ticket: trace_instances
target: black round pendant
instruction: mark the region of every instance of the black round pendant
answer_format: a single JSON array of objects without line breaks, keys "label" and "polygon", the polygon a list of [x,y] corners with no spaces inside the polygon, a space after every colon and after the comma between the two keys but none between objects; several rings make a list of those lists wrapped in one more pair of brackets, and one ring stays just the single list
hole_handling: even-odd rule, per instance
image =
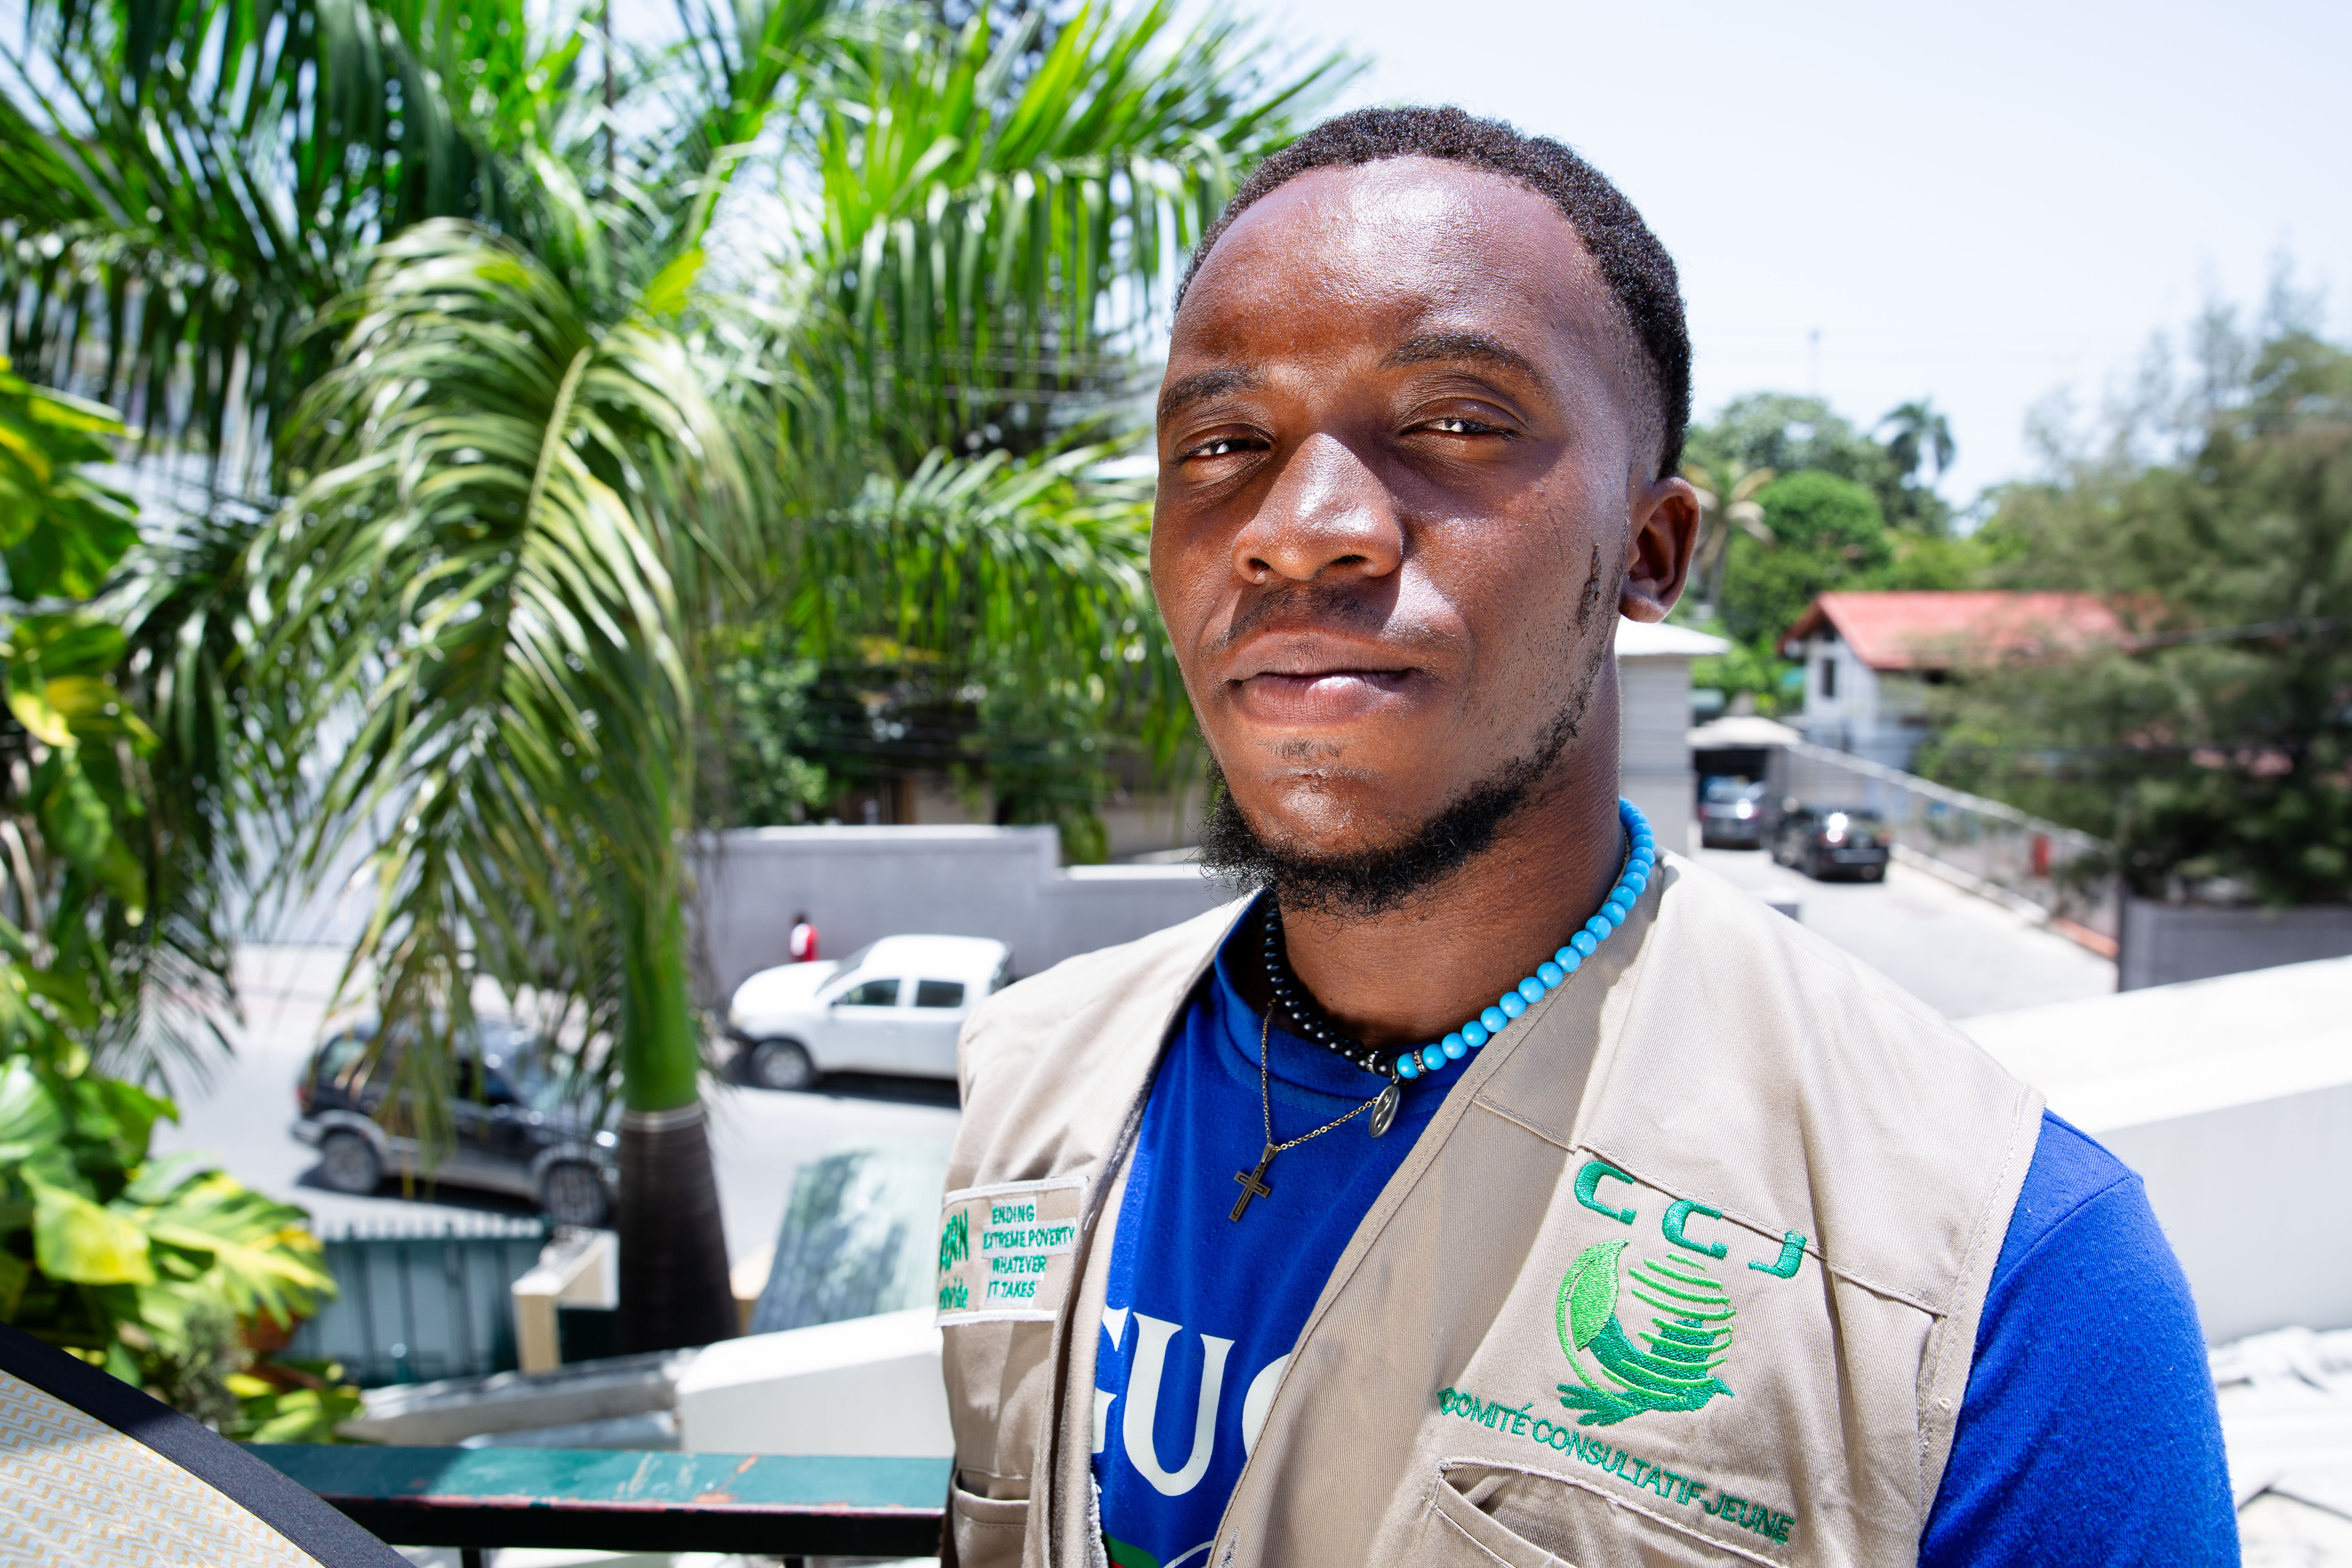
[{"label": "black round pendant", "polygon": [[1392,1124],[1401,1102],[1401,1089],[1398,1083],[1392,1081],[1386,1085],[1375,1100],[1370,1113],[1369,1127],[1370,1135],[1375,1138],[1382,1136]]}]

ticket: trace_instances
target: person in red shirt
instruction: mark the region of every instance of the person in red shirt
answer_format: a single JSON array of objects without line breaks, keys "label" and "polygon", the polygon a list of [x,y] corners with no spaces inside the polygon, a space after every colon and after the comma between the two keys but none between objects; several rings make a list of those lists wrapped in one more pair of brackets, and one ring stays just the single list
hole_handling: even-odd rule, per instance
[{"label": "person in red shirt", "polygon": [[795,914],[788,942],[789,960],[794,963],[814,962],[819,958],[819,934],[805,910]]}]

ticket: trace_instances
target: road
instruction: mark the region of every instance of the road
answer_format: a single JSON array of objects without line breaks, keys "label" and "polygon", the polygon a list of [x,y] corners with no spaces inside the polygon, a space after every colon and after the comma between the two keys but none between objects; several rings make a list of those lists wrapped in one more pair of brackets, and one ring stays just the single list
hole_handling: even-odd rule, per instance
[{"label": "road", "polygon": [[1775,864],[1761,851],[1706,849],[1697,857],[1703,868],[1763,897],[1797,900],[1803,924],[1890,978],[1949,1018],[1958,1018],[2111,993],[2116,984],[2115,964],[2011,911],[1922,871],[1895,864],[1883,883],[1817,882]]},{"label": "road", "polygon": [[[436,1202],[405,1201],[390,1181],[376,1197],[355,1197],[328,1191],[310,1177],[316,1155],[286,1131],[297,1114],[293,1089],[317,1036],[341,956],[337,950],[317,947],[254,947],[241,954],[239,974],[247,1018],[232,1061],[215,1069],[208,1085],[182,1089],[182,1123],[158,1126],[158,1151],[199,1150],[212,1154],[246,1184],[305,1206],[321,1228],[477,1226],[487,1216],[531,1217],[533,1211],[520,1202],[443,1189]],[[845,1147],[920,1144],[946,1146],[957,1123],[952,1084],[894,1085],[886,1081],[854,1081],[836,1092],[791,1095],[719,1085],[710,1106],[714,1157],[730,1258],[738,1260],[774,1242],[795,1171],[803,1163]]]}]

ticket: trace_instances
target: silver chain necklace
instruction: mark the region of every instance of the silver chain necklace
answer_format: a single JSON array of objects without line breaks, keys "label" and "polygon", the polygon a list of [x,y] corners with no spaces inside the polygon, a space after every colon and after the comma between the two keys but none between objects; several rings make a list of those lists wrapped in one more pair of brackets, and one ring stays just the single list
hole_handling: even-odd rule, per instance
[{"label": "silver chain necklace", "polygon": [[1335,1129],[1370,1109],[1373,1111],[1372,1135],[1384,1133],[1394,1116],[1401,1093],[1392,1080],[1374,1099],[1363,1101],[1349,1111],[1307,1133],[1277,1143],[1271,1126],[1270,1081],[1268,1046],[1272,1012],[1270,1008],[1262,1026],[1260,1059],[1262,1117],[1265,1141],[1262,1156],[1254,1172],[1235,1172],[1234,1178],[1244,1190],[1228,1217],[1238,1223],[1253,1198],[1270,1195],[1272,1189],[1264,1177],[1276,1156]]}]

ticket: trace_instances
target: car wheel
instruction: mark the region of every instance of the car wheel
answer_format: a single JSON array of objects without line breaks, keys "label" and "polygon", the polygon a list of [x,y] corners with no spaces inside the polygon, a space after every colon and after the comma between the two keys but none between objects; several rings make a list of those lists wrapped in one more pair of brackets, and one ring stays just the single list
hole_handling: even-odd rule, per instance
[{"label": "car wheel", "polygon": [[382,1160],[370,1142],[360,1133],[346,1129],[330,1131],[320,1142],[320,1177],[323,1184],[333,1191],[358,1195],[372,1194],[381,1183],[383,1173]]},{"label": "car wheel", "polygon": [[769,1040],[757,1043],[750,1052],[747,1063],[751,1082],[761,1087],[781,1090],[804,1090],[813,1084],[817,1075],[805,1047],[793,1040]]},{"label": "car wheel", "polygon": [[602,1225],[607,1219],[609,1205],[605,1186],[594,1167],[587,1163],[566,1160],[549,1166],[541,1178],[539,1198],[541,1208],[559,1226],[591,1227]]},{"label": "car wheel", "polygon": [[1882,880],[1885,872],[1885,868],[1881,865],[1870,865],[1862,868],[1861,873],[1862,879],[1868,882],[1874,882]]}]

